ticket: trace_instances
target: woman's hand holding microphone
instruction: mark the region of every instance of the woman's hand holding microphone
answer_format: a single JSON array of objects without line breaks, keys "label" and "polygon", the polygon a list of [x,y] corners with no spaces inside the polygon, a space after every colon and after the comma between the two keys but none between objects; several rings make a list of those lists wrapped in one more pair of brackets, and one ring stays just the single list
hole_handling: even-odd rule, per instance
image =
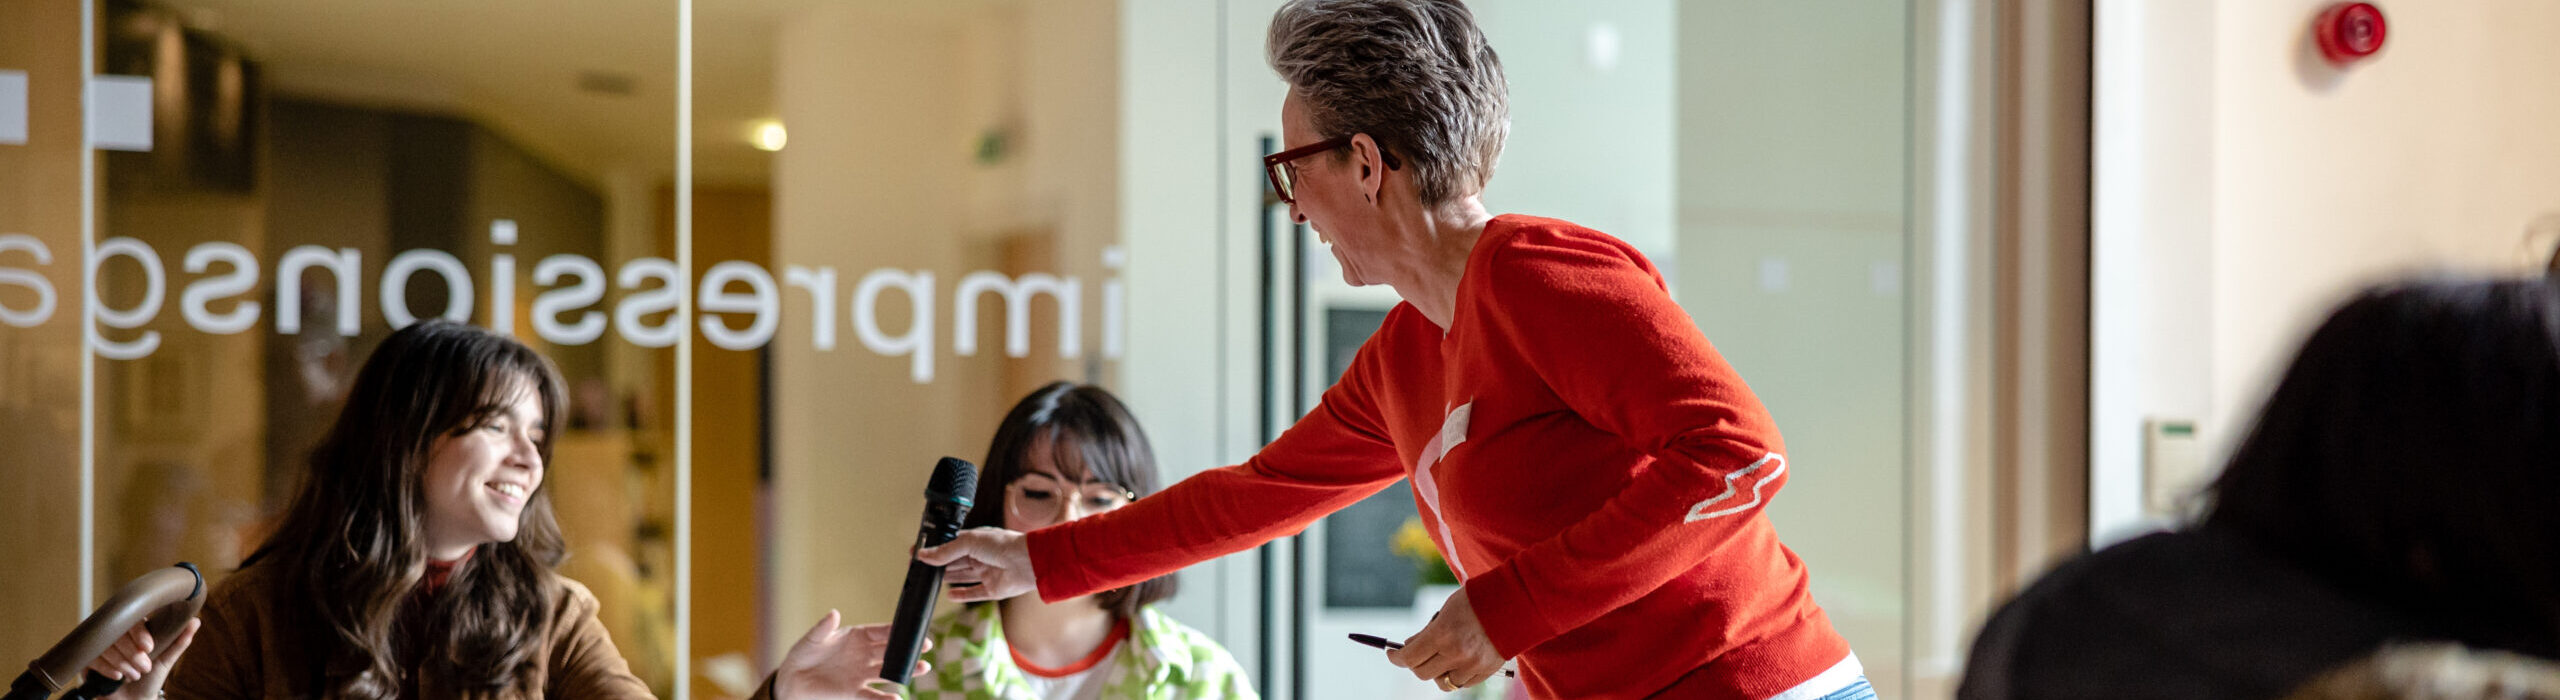
[{"label": "woman's hand holding microphone", "polygon": [[951,542],[917,551],[917,558],[929,564],[945,566],[950,598],[960,602],[996,601],[1037,592],[1038,588],[1024,533],[999,528],[983,527],[961,531]]}]

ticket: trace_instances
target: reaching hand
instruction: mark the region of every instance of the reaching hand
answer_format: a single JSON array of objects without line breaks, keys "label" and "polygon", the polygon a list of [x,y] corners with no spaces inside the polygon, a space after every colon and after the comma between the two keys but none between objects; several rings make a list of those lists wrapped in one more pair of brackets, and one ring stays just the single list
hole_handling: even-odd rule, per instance
[{"label": "reaching hand", "polygon": [[1404,647],[1387,652],[1390,663],[1412,670],[1417,678],[1435,682],[1442,691],[1450,691],[1473,686],[1501,671],[1506,661],[1494,648],[1472,608],[1465,591],[1462,589],[1447,600],[1440,612],[1423,630],[1404,642]]},{"label": "reaching hand", "polygon": [[[889,632],[889,624],[875,624],[839,627],[840,613],[831,609],[806,635],[789,649],[776,672],[774,695],[777,700],[898,700],[894,685],[880,678]],[[919,659],[911,673],[920,674],[928,672],[931,665]],[[924,649],[930,650],[931,642],[927,639]]]},{"label": "reaching hand", "polygon": [[1037,592],[1037,584],[1024,533],[989,527],[961,531],[950,543],[917,551],[917,558],[929,564],[947,566],[945,579],[949,586],[951,599],[961,602],[997,601]]},{"label": "reaching hand", "polygon": [[86,668],[107,677],[124,681],[116,692],[107,697],[111,700],[156,700],[169,673],[190,645],[195,634],[201,626],[201,618],[191,618],[165,650],[153,654],[154,640],[144,624],[137,624]]}]

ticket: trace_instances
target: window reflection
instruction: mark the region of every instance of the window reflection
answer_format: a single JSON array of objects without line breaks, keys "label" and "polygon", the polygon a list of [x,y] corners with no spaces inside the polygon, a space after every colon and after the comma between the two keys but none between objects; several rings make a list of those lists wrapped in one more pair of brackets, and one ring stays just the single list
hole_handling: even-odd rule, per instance
[{"label": "window reflection", "polygon": [[[536,322],[541,293],[571,279],[543,279],[541,261],[569,256],[611,264],[672,255],[675,8],[641,3],[599,13],[541,4],[176,1],[104,3],[98,72],[147,87],[147,110],[126,116],[101,99],[102,121],[139,120],[141,138],[101,148],[97,236],[105,259],[99,272],[98,575],[101,589],[177,560],[197,561],[218,578],[258,544],[304,471],[310,449],[339,408],[354,369],[394,327],[438,315],[501,329],[529,342],[559,365],[571,386],[550,483],[572,556],[561,572],[590,586],[604,606],[599,615],[638,675],[664,695],[676,678],[673,624],[672,352],[663,347],[545,334]],[[668,287],[669,277],[605,289],[587,304],[611,315],[621,300]],[[673,327],[671,303],[632,314],[632,331]]]},{"label": "window reflection", "polygon": [[[691,679],[701,697],[744,696],[800,627],[830,607],[860,621],[888,618],[924,470],[944,453],[976,458],[1008,404],[1052,379],[1093,382],[1125,393],[1146,425],[1211,425],[1154,434],[1169,479],[1242,453],[1256,396],[1245,381],[1258,339],[1232,318],[1133,316],[1131,296],[1220,296],[1216,314],[1251,316],[1252,264],[1209,244],[1177,253],[1130,242],[1141,220],[1249,250],[1250,218],[1187,217],[1196,203],[1137,186],[1132,124],[1215,122],[1193,157],[1243,201],[1261,186],[1247,143],[1276,127],[1278,88],[1253,47],[1274,2],[1226,0],[1223,13],[1229,44],[1213,89],[1195,105],[1128,102],[1130,65],[1222,59],[1140,47],[1130,9],[1112,0],[703,3],[695,9],[694,181],[675,179],[675,4],[342,3],[329,0],[103,1],[98,66],[139,108],[107,116],[98,158],[97,237],[107,255],[94,291],[79,285],[78,4],[50,1],[0,3],[0,68],[29,74],[28,143],[1,147],[0,271],[28,271],[55,294],[47,321],[0,326],[0,462],[42,468],[0,470],[0,541],[29,565],[0,582],[0,627],[50,625],[76,606],[78,449],[79,302],[94,293],[99,316],[95,591],[179,559],[226,571],[263,537],[356,366],[399,321],[448,313],[514,333],[560,364],[573,394],[560,430],[554,493],[573,556],[563,572],[595,589],[618,647],[663,697],[678,678],[674,630],[676,341],[694,342]],[[1817,572],[1816,590],[1888,688],[1904,620],[1901,540],[1839,525],[1826,512],[1899,513],[1902,199],[1904,18],[1899,8],[1850,19],[1809,10],[1716,21],[1713,9],[1654,2],[1575,6],[1484,0],[1474,3],[1513,71],[1517,135],[1488,201],[1498,209],[1564,216],[1627,235],[1670,271],[1683,301],[1820,463],[1773,512]],[[1371,694],[1402,679],[1328,630],[1411,623],[1414,600],[1443,594],[1387,547],[1411,500],[1394,488],[1312,532],[1303,628],[1258,629],[1251,572],[1198,580],[1174,609],[1239,652],[1307,636],[1308,695]],[[1391,299],[1328,285],[1332,271],[1313,269],[1306,386],[1323,387]],[[1200,328],[1215,358],[1125,368],[1131,327]],[[674,267],[679,199],[689,200],[695,278]],[[33,284],[0,277],[1,310],[21,314],[39,305]],[[1806,117],[1808,85],[1849,108]],[[1764,61],[1787,50],[1837,54],[1837,61]],[[705,314],[679,326],[673,308],[689,296]],[[1167,406],[1214,405],[1217,419],[1175,414]],[[1791,75],[1771,66],[1825,66],[1839,75]]]}]

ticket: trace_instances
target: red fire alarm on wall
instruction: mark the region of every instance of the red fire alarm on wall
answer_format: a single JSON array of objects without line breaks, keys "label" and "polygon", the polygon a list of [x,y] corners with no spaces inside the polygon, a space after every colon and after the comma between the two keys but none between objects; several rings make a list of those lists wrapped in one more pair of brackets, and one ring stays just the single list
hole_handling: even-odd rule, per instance
[{"label": "red fire alarm on wall", "polygon": [[2315,19],[2314,34],[2320,52],[2331,64],[2343,67],[2373,55],[2383,46],[2386,34],[2386,24],[2382,13],[2374,4],[2366,2],[2347,2],[2330,5]]}]

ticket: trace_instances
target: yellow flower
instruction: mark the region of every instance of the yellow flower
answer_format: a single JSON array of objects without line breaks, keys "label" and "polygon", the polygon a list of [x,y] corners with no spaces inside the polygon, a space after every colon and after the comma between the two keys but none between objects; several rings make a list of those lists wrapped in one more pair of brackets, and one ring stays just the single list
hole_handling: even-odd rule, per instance
[{"label": "yellow flower", "polygon": [[1415,516],[1407,519],[1392,537],[1390,543],[1391,551],[1398,556],[1413,561],[1423,583],[1456,583],[1455,576],[1450,571],[1438,548],[1419,518]]}]

